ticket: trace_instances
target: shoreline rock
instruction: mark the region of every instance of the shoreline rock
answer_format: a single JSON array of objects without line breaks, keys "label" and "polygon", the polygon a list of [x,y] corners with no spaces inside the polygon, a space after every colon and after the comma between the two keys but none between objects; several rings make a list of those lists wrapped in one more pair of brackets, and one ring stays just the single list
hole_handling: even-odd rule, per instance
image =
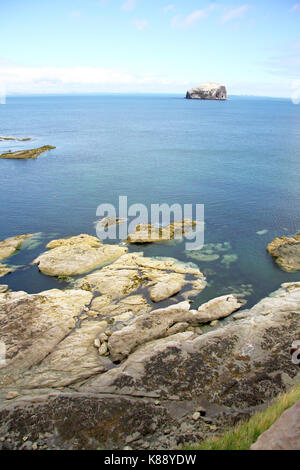
[{"label": "shoreline rock", "polygon": [[190,99],[211,100],[227,100],[227,92],[225,86],[218,83],[210,82],[206,82],[198,86],[187,91],[186,95],[186,99]]},{"label": "shoreline rock", "polygon": [[127,248],[116,245],[103,245],[98,238],[85,234],[73,237],[55,240],[48,243],[46,247],[49,251],[44,252],[33,261],[34,264],[37,264],[40,271],[47,275],[54,276],[73,276],[83,274],[93,270],[101,266],[114,261],[127,252]]},{"label": "shoreline rock", "polygon": [[0,142],[5,141],[18,141],[23,142],[32,140],[32,139],[28,137],[26,138],[15,137],[5,136],[0,136]]},{"label": "shoreline rock", "polygon": [[127,242],[131,244],[141,244],[159,242],[165,242],[176,239],[181,239],[186,234],[193,230],[197,225],[197,221],[189,219],[184,219],[181,221],[176,221],[166,226],[161,227],[157,227],[151,224],[141,224],[137,225],[135,231],[127,236]]},{"label": "shoreline rock", "polygon": [[0,155],[0,158],[5,159],[35,159],[41,154],[52,149],[55,149],[56,147],[48,145],[39,148],[33,149],[24,150],[12,152],[7,152]]},{"label": "shoreline rock", "polygon": [[34,236],[34,234],[24,234],[20,235],[8,238],[0,242],[0,260],[2,260],[11,256],[19,249],[21,248],[23,241]]},{"label": "shoreline rock", "polygon": [[288,237],[284,236],[280,238],[276,238],[271,242],[267,245],[267,250],[271,256],[275,259],[276,263],[284,270],[288,272],[291,272],[300,270],[300,232],[294,236]]},{"label": "shoreline rock", "polygon": [[[300,283],[284,283],[280,289],[251,308],[245,316],[202,334],[188,330],[188,325],[220,318],[230,314],[242,305],[236,296],[226,296],[210,301],[193,311],[187,302],[143,313],[138,310],[126,317],[126,308],[140,305],[139,294],[113,300],[116,310],[105,316],[106,307],[113,301],[108,294],[99,297],[96,293],[79,289],[61,291],[57,289],[29,295],[24,292],[0,292],[0,334],[6,344],[6,364],[0,370],[0,434],[5,441],[8,435],[13,448],[20,448],[26,439],[34,443],[37,435],[48,434],[43,439],[47,448],[73,449],[95,448],[120,449],[129,444],[134,449],[174,448],[189,441],[198,441],[225,429],[253,413],[279,393],[285,391],[300,378],[300,369],[290,360],[290,345],[300,337]],[[125,265],[134,271],[138,256],[123,255],[111,271],[116,276]],[[160,261],[139,257],[139,266],[146,271],[153,265],[161,271]],[[123,309],[125,320],[109,323],[110,314],[115,317]],[[100,307],[99,316],[93,316],[97,303]],[[114,358],[122,361],[119,365],[111,363]]]}]

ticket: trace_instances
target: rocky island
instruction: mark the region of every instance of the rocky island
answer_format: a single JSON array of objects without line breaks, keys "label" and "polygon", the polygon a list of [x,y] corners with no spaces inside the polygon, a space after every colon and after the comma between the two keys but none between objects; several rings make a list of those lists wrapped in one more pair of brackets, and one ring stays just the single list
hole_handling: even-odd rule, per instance
[{"label": "rocky island", "polygon": [[13,152],[8,152],[0,155],[0,158],[5,159],[35,159],[42,153],[56,148],[56,147],[48,145],[46,145],[39,148],[33,149],[24,150]]},{"label": "rocky island", "polygon": [[206,82],[198,86],[187,91],[186,95],[186,99],[190,99],[211,100],[227,100],[227,91],[225,86],[219,83],[211,82]]}]

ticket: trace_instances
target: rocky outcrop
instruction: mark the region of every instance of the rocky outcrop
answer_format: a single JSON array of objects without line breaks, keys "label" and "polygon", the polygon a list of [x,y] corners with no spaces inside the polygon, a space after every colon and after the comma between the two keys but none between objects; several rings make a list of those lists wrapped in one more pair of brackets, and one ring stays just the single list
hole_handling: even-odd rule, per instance
[{"label": "rocky outcrop", "polygon": [[29,141],[32,139],[30,138],[24,138],[16,137],[4,136],[0,136],[0,142],[5,141],[21,141],[19,142]]},{"label": "rocky outcrop", "polygon": [[113,263],[101,269],[90,274],[76,282],[76,287],[99,293],[103,295],[110,295],[114,300],[130,294],[139,288],[146,292],[146,297],[149,292],[150,299],[154,302],[165,300],[184,289],[189,292],[190,296],[195,295],[205,288],[206,284],[205,278],[199,269],[190,266],[169,258],[156,259],[143,257],[143,253],[130,253],[123,256]]},{"label": "rocky outcrop", "polygon": [[206,82],[198,86],[187,91],[186,95],[186,99],[192,99],[213,100],[227,100],[227,92],[225,87],[219,83],[210,82]]},{"label": "rocky outcrop", "polygon": [[291,237],[284,236],[280,238],[275,238],[272,242],[267,245],[267,250],[274,258],[278,265],[284,270],[288,272],[300,270],[300,232],[296,235]]},{"label": "rocky outcrop", "polygon": [[108,340],[108,347],[112,361],[123,359],[139,346],[156,339],[166,337],[179,332],[184,331],[191,325],[196,326],[230,315],[244,305],[244,301],[238,300],[235,296],[231,295],[226,297],[213,300],[201,306],[198,310],[190,310],[190,305],[188,301],[183,302],[163,309],[155,310],[149,313],[143,314],[130,323],[127,327],[113,333]]},{"label": "rocky outcrop", "polygon": [[3,277],[8,274],[14,271],[14,268],[10,267],[9,267],[6,265],[2,263],[0,263],[0,277]]},{"label": "rocky outcrop", "polygon": [[[22,245],[25,240],[34,236],[33,234],[25,234],[13,237],[4,240],[0,242],[0,260],[6,259],[16,253],[20,249]],[[7,266],[6,264],[0,263],[0,277],[2,277],[16,270],[16,266]]]},{"label": "rocky outcrop", "polygon": [[251,446],[251,450],[300,450],[300,401],[292,407],[284,412],[280,418],[272,425],[270,429],[263,433],[258,439],[256,443]]},{"label": "rocky outcrop", "polygon": [[181,239],[185,234],[189,233],[197,226],[197,222],[190,219],[185,219],[181,221],[176,221],[166,226],[162,227],[157,227],[151,224],[141,224],[137,225],[135,231],[127,236],[127,241],[129,243],[142,244],[146,243],[163,242],[169,241],[175,239]]},{"label": "rocky outcrop", "polygon": [[42,147],[34,149],[23,150],[14,152],[10,152],[4,153],[0,155],[0,158],[5,159],[36,159],[40,154],[55,148],[57,148],[53,146],[47,145]]},{"label": "rocky outcrop", "polygon": [[25,240],[34,236],[33,234],[22,234],[24,235],[20,235],[13,237],[8,238],[0,242],[0,260],[2,260],[9,257],[15,253],[15,252],[21,248],[22,244]]},{"label": "rocky outcrop", "polygon": [[127,248],[114,245],[102,245],[98,238],[85,234],[65,239],[54,240],[47,244],[48,251],[42,254],[32,262],[38,265],[40,271],[47,275],[56,276],[73,276],[85,273],[97,268],[102,265],[112,262],[128,251]]},{"label": "rocky outcrop", "polygon": [[[0,370],[0,434],[3,438],[2,447],[23,448],[25,440],[49,448],[122,448],[129,445],[133,448],[173,448],[186,442],[197,441],[223,431],[241,419],[248,417],[279,393],[285,391],[300,378],[300,368],[290,360],[290,345],[300,337],[300,283],[286,283],[276,292],[253,307],[243,316],[202,334],[196,325],[227,316],[243,305],[237,296],[230,295],[215,299],[194,310],[185,302],[155,310],[140,292],[122,294],[118,289],[112,294],[99,295],[102,283],[92,284],[93,290],[72,289],[65,291],[54,290],[30,295],[23,292],[8,292],[5,287],[0,295],[0,338],[6,344],[7,352],[6,362]],[[138,253],[119,258],[109,274],[117,279],[122,270],[145,272],[143,282],[148,283],[150,275],[156,280],[159,272],[164,275],[164,261],[145,258]],[[191,269],[169,260],[169,265],[180,274]],[[107,273],[109,266],[99,270]]]}]

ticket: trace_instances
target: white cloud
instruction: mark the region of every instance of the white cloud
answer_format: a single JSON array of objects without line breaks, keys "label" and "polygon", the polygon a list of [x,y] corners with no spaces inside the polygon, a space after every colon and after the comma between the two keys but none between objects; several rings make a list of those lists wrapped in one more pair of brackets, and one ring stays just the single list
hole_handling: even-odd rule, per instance
[{"label": "white cloud", "polygon": [[292,8],[289,10],[292,12],[300,9],[300,3],[295,3],[297,4],[294,4]]},{"label": "white cloud", "polygon": [[35,94],[68,93],[80,92],[84,93],[93,92],[107,92],[134,91],[138,90],[145,91],[168,91],[170,86],[176,89],[176,87],[185,91],[190,84],[188,81],[171,79],[148,73],[140,74],[136,74],[125,71],[121,69],[109,69],[98,67],[29,67],[11,63],[0,59],[0,75],[2,85],[6,87],[8,94],[22,93],[26,94],[31,93]]},{"label": "white cloud", "polygon": [[195,26],[196,24],[199,20],[207,18],[209,16],[210,12],[216,9],[217,5],[216,4],[212,4],[208,7],[200,10],[196,10],[191,13],[185,17],[178,15],[173,18],[171,24],[173,28],[187,29],[188,28]]},{"label": "white cloud", "polygon": [[148,24],[148,20],[144,19],[136,19],[135,21],[134,19],[134,24],[137,29],[140,30],[145,30],[143,29],[147,28]]},{"label": "white cloud", "polygon": [[171,4],[169,4],[162,8],[162,11],[165,13],[167,13],[174,10],[175,9],[175,5]]},{"label": "white cloud", "polygon": [[245,14],[250,8],[249,5],[242,5],[240,7],[228,10],[222,17],[221,20],[224,23],[237,19],[242,18]]},{"label": "white cloud", "polygon": [[72,11],[70,14],[71,17],[76,18],[80,18],[81,16],[81,12],[77,10],[76,11]]},{"label": "white cloud", "polygon": [[135,9],[136,5],[136,0],[127,0],[122,4],[121,9],[127,11],[131,11]]}]

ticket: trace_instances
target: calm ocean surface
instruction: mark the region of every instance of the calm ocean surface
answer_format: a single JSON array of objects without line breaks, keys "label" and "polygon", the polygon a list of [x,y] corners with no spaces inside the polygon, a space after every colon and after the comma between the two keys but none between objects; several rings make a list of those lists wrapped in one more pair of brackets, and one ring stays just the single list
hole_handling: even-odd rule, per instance
[{"label": "calm ocean surface", "polygon": [[17,234],[41,232],[36,244],[29,245],[8,260],[7,264],[20,266],[19,270],[0,279],[13,290],[24,290],[32,293],[65,285],[55,279],[42,274],[30,263],[44,249],[46,242],[53,238],[88,233],[95,236],[96,207],[105,202],[118,206],[118,195],[128,195],[128,204],[142,203],[149,207],[151,203],[205,204],[205,241],[212,253],[220,256],[215,261],[200,261],[187,257],[183,243],[158,244],[141,247],[130,247],[130,251],[142,251],[149,256],[166,256],[196,263],[207,275],[209,286],[195,299],[195,305],[233,290],[246,293],[250,305],[279,287],[280,283],[300,279],[300,273],[284,273],[272,260],[266,251],[266,244],[275,237],[294,233],[300,230],[300,108],[288,100],[233,97],[226,102],[186,100],[177,95],[99,95],[95,96],[12,97],[7,99],[7,104],[0,107],[0,135],[9,136],[32,137],[33,142],[0,143],[0,152],[53,144],[56,149],[42,155],[36,160],[0,160],[0,240]]}]

